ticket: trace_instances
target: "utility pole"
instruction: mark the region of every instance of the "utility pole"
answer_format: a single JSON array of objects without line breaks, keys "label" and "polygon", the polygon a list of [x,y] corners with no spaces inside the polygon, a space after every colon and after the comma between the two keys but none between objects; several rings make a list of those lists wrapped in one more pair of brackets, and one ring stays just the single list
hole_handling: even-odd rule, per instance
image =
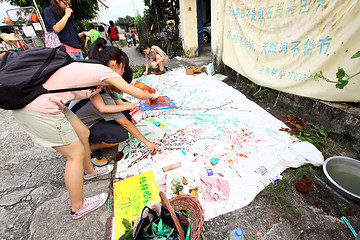
[{"label": "utility pole", "polygon": [[136,15],[135,9],[134,0],[132,0],[133,9],[134,13],[134,18]]}]

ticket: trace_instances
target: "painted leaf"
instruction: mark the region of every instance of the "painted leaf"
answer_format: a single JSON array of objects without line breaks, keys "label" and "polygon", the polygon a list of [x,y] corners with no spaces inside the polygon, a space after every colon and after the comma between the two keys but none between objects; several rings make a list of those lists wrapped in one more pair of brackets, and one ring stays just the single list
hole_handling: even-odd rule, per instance
[{"label": "painted leaf", "polygon": [[344,77],[345,75],[345,73],[344,69],[339,67],[338,72],[336,74],[337,77],[340,82]]},{"label": "painted leaf", "polygon": [[351,58],[352,59],[360,57],[360,51],[358,51],[358,52],[354,54]]},{"label": "painted leaf", "polygon": [[130,230],[131,228],[131,224],[129,220],[125,219],[124,218],[122,222],[125,228]]}]

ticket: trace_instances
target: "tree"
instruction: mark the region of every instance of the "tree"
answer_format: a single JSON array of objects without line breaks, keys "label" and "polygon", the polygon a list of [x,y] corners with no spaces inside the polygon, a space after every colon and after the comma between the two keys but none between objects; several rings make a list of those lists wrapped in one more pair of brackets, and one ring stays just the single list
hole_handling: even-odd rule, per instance
[{"label": "tree", "polygon": [[[83,23],[80,22],[83,20],[87,20],[89,21],[95,17],[96,17],[98,9],[98,5],[97,0],[72,0],[72,10],[73,8],[75,18],[74,21],[79,30],[79,31],[83,30]],[[30,6],[34,6],[34,4],[33,0],[0,0],[0,2],[7,2],[12,5],[16,5],[22,7]],[[49,0],[35,0],[38,7],[41,15],[43,15],[44,11],[44,10],[49,4]]]},{"label": "tree", "polygon": [[128,15],[124,18],[119,17],[115,22],[115,23],[120,24],[126,25],[133,24],[134,24],[134,17],[128,16]]},{"label": "tree", "polygon": [[162,27],[164,27],[166,23],[166,20],[170,19],[174,19],[175,23],[175,28],[178,29],[179,21],[179,0],[144,0],[144,5],[148,7],[149,8],[145,10],[145,15],[150,18],[150,19],[153,23],[155,27],[154,30],[160,32]]}]

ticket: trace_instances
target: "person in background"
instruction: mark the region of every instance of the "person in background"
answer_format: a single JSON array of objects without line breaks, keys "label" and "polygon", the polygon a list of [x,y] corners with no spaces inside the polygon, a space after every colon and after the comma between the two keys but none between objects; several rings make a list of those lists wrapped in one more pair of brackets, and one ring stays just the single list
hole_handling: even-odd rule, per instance
[{"label": "person in background", "polygon": [[120,38],[118,30],[114,24],[114,22],[113,21],[109,21],[110,26],[109,27],[107,33],[108,38],[113,46],[117,47],[117,48],[121,49]]},{"label": "person in background", "polygon": [[86,49],[88,46],[88,42],[90,39],[90,45],[96,41],[100,36],[100,38],[102,37],[100,33],[99,32],[95,30],[95,27],[93,23],[90,24],[90,29],[89,33],[90,33],[94,36],[92,37],[86,37],[85,44]]},{"label": "person in background", "polygon": [[128,47],[131,47],[132,41],[131,35],[129,31],[130,30],[126,30],[126,32],[125,36]]},{"label": "person in background", "polygon": [[98,27],[98,32],[100,33],[101,37],[107,41],[107,45],[110,46],[111,46],[111,42],[108,40],[107,35],[105,31],[105,30],[104,26],[100,25]]},{"label": "person in background", "polygon": [[85,36],[90,37],[94,37],[91,33],[83,31],[84,32],[79,33],[73,21],[73,11],[71,8],[71,0],[50,0],[49,7],[45,8],[44,13],[45,22],[46,30],[50,32],[55,31],[58,35],[60,41],[62,45],[66,46],[66,52],[74,59],[82,59],[84,58],[81,51],[82,42],[81,42],[80,38]]},{"label": "person in background", "polygon": [[[32,139],[37,145],[45,147],[52,147],[66,158],[65,175],[64,174],[65,184],[70,196],[71,205],[70,216],[74,219],[78,219],[100,207],[106,202],[108,196],[105,192],[95,196],[87,198],[83,198],[83,181],[110,173],[113,169],[113,165],[108,165],[101,167],[94,167],[91,162],[90,156],[89,135],[89,130],[74,113],[69,110],[65,105],[68,101],[79,100],[94,96],[99,93],[101,88],[95,90],[91,89],[76,91],[46,94],[42,94],[22,109],[15,110],[11,111],[21,127],[30,135]],[[117,48],[110,46],[100,51],[98,57],[102,64],[79,62],[73,62],[57,70],[43,85],[45,89],[54,89],[73,88],[98,85],[109,86],[113,90],[124,92],[134,97],[142,99],[156,99],[158,95],[145,92],[135,88],[126,82],[121,76],[124,72],[124,67],[129,64],[128,57],[124,52]],[[157,149],[154,145],[150,152],[152,154],[156,153]]]},{"label": "person in background", "polygon": [[2,44],[3,51],[16,50],[14,51],[25,50],[23,49],[22,49],[20,44],[19,43],[19,38],[14,34],[16,33],[9,33],[11,34],[6,33],[2,33],[0,36],[3,40]]},{"label": "person in background", "polygon": [[142,74],[147,75],[148,73],[149,64],[151,63],[152,68],[156,69],[155,70],[155,74],[158,75],[165,73],[165,68],[166,64],[169,60],[169,58],[165,52],[159,47],[155,45],[151,46],[150,44],[146,42],[142,42],[139,47],[141,52],[143,52],[147,57],[146,65],[146,69],[144,73]]},{"label": "person in background", "polygon": [[131,35],[134,47],[135,45],[136,47],[137,42],[136,41],[136,36],[134,32],[135,31],[131,31]]}]

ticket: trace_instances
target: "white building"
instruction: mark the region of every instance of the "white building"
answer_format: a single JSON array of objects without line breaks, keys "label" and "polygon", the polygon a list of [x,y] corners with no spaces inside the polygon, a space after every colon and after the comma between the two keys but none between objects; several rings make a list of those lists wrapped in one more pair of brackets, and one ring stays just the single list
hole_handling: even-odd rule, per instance
[{"label": "white building", "polygon": [[109,26],[109,21],[110,21],[108,13],[108,8],[109,8],[106,4],[106,0],[98,0],[98,5],[99,11],[97,17],[94,18],[93,21],[107,26],[108,24]]}]

